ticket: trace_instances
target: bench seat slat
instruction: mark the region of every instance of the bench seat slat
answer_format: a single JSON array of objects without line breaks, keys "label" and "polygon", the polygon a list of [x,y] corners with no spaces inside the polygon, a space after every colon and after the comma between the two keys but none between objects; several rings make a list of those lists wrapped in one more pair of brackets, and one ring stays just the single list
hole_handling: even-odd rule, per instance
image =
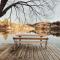
[{"label": "bench seat slat", "polygon": [[48,40],[48,38],[26,38],[18,37],[14,37],[12,38],[18,40],[16,39],[20,40],[19,39],[25,40],[29,39],[30,40]]},{"label": "bench seat slat", "polygon": [[41,36],[39,35],[15,35],[18,36]]}]

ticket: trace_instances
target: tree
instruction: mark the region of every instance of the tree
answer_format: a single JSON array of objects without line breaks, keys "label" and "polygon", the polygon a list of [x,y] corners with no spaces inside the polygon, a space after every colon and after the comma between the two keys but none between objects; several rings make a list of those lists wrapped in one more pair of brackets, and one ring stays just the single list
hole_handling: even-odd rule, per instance
[{"label": "tree", "polygon": [[[15,11],[16,15],[16,18],[17,16],[18,20],[21,20],[21,13],[22,15],[25,19],[25,21],[26,21],[28,17],[26,16],[29,16],[30,20],[31,18],[35,18],[37,21],[37,19],[41,19],[41,17],[46,17],[50,16],[50,15],[53,11],[53,10],[56,5],[56,0],[1,0],[0,7],[0,17],[4,16],[7,12],[8,11],[10,10],[10,15],[9,16],[11,19],[12,13],[13,12]],[[8,3],[9,3],[11,2],[11,4],[9,6]],[[28,15],[27,13],[26,11],[28,10]],[[34,19],[32,19],[32,20],[33,20]]]}]

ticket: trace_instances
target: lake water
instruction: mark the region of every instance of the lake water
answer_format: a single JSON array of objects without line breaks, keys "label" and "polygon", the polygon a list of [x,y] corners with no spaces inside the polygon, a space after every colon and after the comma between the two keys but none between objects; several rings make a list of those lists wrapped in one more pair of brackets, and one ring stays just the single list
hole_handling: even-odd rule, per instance
[{"label": "lake water", "polygon": [[[13,38],[14,34],[0,34],[0,46],[4,44],[13,44],[14,43]],[[54,44],[58,47],[60,48],[60,36],[56,37],[58,36],[51,35],[47,35],[49,36],[45,36],[49,38],[48,43]]]}]

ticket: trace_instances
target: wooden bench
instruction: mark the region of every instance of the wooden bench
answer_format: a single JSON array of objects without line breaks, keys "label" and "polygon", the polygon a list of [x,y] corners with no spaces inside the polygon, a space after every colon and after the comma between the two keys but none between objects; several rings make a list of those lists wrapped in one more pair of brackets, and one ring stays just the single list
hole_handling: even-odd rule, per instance
[{"label": "wooden bench", "polygon": [[[39,36],[40,35],[15,35],[19,37],[13,37],[14,43],[14,50],[18,44],[19,45],[20,45],[21,40],[41,40],[39,41],[42,42],[44,40],[45,42],[45,48],[47,48],[47,42],[48,38],[44,38]],[[30,36],[38,36],[36,37],[29,37]],[[42,43],[41,44],[40,42],[40,44],[42,48]],[[24,37],[24,36],[28,36],[28,37]],[[18,40],[18,43],[17,42]]]}]

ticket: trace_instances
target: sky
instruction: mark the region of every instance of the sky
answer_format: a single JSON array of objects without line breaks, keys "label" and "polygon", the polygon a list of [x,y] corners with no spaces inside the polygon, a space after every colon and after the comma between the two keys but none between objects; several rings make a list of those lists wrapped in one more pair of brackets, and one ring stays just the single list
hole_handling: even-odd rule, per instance
[{"label": "sky", "polygon": [[54,10],[55,14],[53,18],[51,19],[54,21],[58,21],[56,20],[60,21],[60,4],[58,4],[55,8]]},{"label": "sky", "polygon": [[[60,6],[59,2],[55,8],[54,7],[54,12],[53,17],[50,18],[42,19],[42,21],[54,22],[55,21],[60,21]],[[0,18],[0,20],[4,19],[8,17],[10,13],[10,12],[9,10],[6,14],[5,16],[4,14],[4,16]],[[15,12],[13,12],[12,20],[13,22],[17,22],[18,24],[19,21],[16,19],[15,18],[14,14],[15,16]],[[27,19],[28,19],[27,22],[30,23],[36,23],[36,21],[36,20],[30,20],[28,16]],[[25,20],[23,19],[24,20],[20,22],[23,22]],[[38,23],[40,20],[37,21]],[[23,18],[25,17],[21,17]]]}]

